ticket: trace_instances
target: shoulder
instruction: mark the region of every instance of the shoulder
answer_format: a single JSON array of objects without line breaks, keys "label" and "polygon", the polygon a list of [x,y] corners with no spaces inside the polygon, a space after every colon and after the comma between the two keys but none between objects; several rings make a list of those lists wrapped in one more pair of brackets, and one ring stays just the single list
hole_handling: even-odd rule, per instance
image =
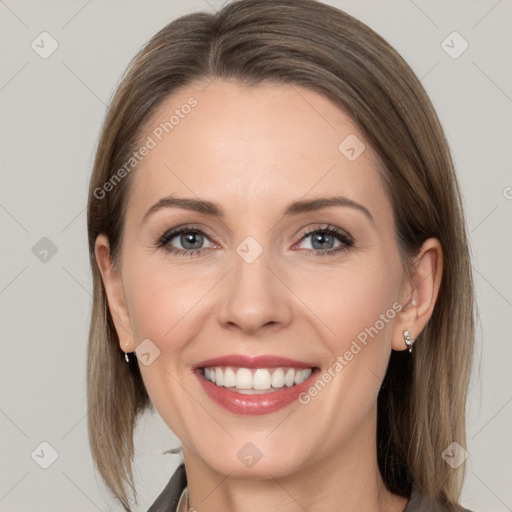
[{"label": "shoulder", "polygon": [[[451,512],[451,510],[445,506],[441,504],[434,504],[423,495],[421,493],[417,488],[413,486],[413,487],[410,499],[406,507],[403,512]],[[473,512],[463,508],[459,508],[459,512]]]},{"label": "shoulder", "polygon": [[176,469],[169,482],[150,507],[146,512],[175,512],[182,493],[187,485],[187,479],[184,465],[183,463]]}]

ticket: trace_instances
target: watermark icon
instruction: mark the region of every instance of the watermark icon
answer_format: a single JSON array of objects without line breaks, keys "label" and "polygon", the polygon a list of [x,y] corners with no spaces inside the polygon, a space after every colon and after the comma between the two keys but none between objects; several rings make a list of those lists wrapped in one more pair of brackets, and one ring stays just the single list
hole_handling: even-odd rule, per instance
[{"label": "watermark icon", "polygon": [[160,349],[149,339],[145,339],[136,347],[135,351],[137,358],[143,365],[148,366],[152,364],[160,355]]},{"label": "watermark icon", "polygon": [[31,47],[42,59],[46,60],[58,49],[59,45],[56,39],[51,36],[47,31],[43,31],[31,42]]},{"label": "watermark icon", "polygon": [[457,59],[466,51],[469,46],[468,42],[463,38],[461,34],[456,31],[452,31],[441,43],[441,48],[453,59]]},{"label": "watermark icon", "polygon": [[467,459],[469,454],[460,444],[456,442],[452,442],[441,454],[446,463],[450,465],[454,469],[456,469],[462,465]]},{"label": "watermark icon", "polygon": [[247,442],[237,453],[237,457],[242,463],[242,464],[248,468],[252,468],[262,457],[261,451],[251,442]]},{"label": "watermark icon", "polygon": [[57,451],[53,447],[49,442],[43,441],[32,451],[31,456],[35,463],[39,465],[43,469],[48,469],[57,459],[59,455]]},{"label": "watermark icon", "polygon": [[125,177],[129,175],[146,156],[164,139],[166,135],[172,132],[187,115],[198,105],[198,100],[191,96],[187,101],[178,108],[174,110],[173,114],[165,121],[161,123],[152,130],[151,135],[148,135],[144,143],[138,149],[133,152],[128,160],[110,176],[108,180],[100,187],[94,189],[93,194],[96,199],[101,200],[118,185]]},{"label": "watermark icon", "polygon": [[401,304],[395,302],[385,313],[381,314],[378,320],[371,326],[364,329],[358,335],[352,342],[349,349],[345,351],[342,355],[338,355],[335,362],[317,378],[317,380],[305,391],[299,394],[298,400],[301,404],[306,405],[324,389],[354,358],[368,344],[369,338],[373,339],[396,315],[399,312],[403,309]]},{"label": "watermark icon", "polygon": [[512,186],[508,186],[503,189],[503,196],[508,200],[512,200]]},{"label": "watermark icon", "polygon": [[356,160],[366,149],[365,144],[354,134],[350,134],[339,144],[338,149],[348,160],[352,162]]},{"label": "watermark icon", "polygon": [[261,255],[263,251],[263,247],[251,236],[247,236],[236,248],[237,254],[247,263],[252,263]]},{"label": "watermark icon", "polygon": [[42,237],[32,248],[32,252],[42,263],[46,263],[50,261],[54,257],[58,250],[57,246],[49,239],[46,237]]}]

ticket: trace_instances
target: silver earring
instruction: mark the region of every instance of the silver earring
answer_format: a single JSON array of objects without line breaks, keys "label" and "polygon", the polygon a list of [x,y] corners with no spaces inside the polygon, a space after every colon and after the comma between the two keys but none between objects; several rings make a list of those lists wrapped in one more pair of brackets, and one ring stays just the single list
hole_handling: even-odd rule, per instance
[{"label": "silver earring", "polygon": [[407,346],[410,353],[412,352],[413,345],[415,341],[415,338],[412,338],[409,331],[408,330],[404,330],[406,331],[403,331],[403,335],[406,346]]},{"label": "silver earring", "polygon": [[129,358],[128,353],[125,352],[125,359],[126,363],[129,363],[130,362]]}]

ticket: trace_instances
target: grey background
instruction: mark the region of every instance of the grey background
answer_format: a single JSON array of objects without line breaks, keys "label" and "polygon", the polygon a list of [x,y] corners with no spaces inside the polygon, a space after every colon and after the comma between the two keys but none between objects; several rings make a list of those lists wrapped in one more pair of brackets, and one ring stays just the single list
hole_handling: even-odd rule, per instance
[{"label": "grey background", "polygon": [[[0,511],[47,511],[120,510],[100,483],[89,456],[86,428],[85,377],[86,343],[91,300],[91,288],[86,238],[86,191],[97,138],[106,107],[126,65],[143,43],[174,17],[197,10],[218,10],[222,3],[211,0],[149,1],[37,1],[0,0],[0,137],[2,260],[0,275],[1,339],[0,468]],[[330,2],[359,18],[389,40],[413,67],[433,100],[449,138],[465,199],[480,313],[475,366],[468,407],[468,463],[462,503],[481,512],[512,510],[512,371],[511,315],[512,308],[510,219],[512,207],[511,140],[512,115],[511,0],[436,1],[418,0],[369,1],[343,0]],[[144,510],[165,484],[181,458],[163,452],[180,444],[155,414],[142,419],[137,436],[136,475],[141,498],[137,510]],[[455,30],[469,43],[469,48],[455,60],[445,52],[440,43]],[[45,60],[30,47],[42,31],[48,31],[60,47]],[[39,466],[52,463],[52,449],[59,456],[46,470]],[[56,247],[53,253],[44,236]]]}]

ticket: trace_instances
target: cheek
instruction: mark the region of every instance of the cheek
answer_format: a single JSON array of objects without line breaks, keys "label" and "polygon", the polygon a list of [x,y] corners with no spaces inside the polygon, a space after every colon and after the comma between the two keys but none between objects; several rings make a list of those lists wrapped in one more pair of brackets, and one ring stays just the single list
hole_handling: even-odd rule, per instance
[{"label": "cheek", "polygon": [[398,296],[398,287],[396,281],[383,274],[373,274],[369,273],[356,279],[345,281],[347,288],[345,292],[341,292],[339,301],[343,306],[344,314],[338,316],[336,328],[344,333],[343,339],[351,341],[357,339],[363,342],[368,334],[372,339],[378,339],[381,345],[390,345],[390,334],[395,311],[392,307]]},{"label": "cheek", "polygon": [[324,433],[325,445],[330,443],[334,446],[342,439],[349,438],[360,423],[375,406],[379,390],[386,371],[391,350],[392,328],[400,306],[397,301],[402,272],[399,264],[390,267],[389,262],[378,263],[376,259],[373,263],[329,274],[329,279],[315,281],[327,283],[323,286],[303,288],[303,293],[308,293],[307,302],[326,326],[324,342],[330,353],[320,379],[327,384],[316,385],[312,385],[302,399],[312,407],[308,414],[315,417],[318,425],[337,425]]},{"label": "cheek", "polygon": [[[337,356],[349,349],[353,341],[358,339],[362,342],[370,340],[379,340],[379,348],[374,351],[381,353],[390,350],[391,330],[398,306],[397,301],[399,294],[401,279],[401,266],[397,260],[369,259],[365,263],[360,260],[351,264],[342,265],[339,269],[330,269],[317,272],[308,283],[297,284],[295,288],[306,303],[325,326],[330,350]],[[393,265],[388,262],[397,261]],[[316,283],[312,287],[311,282]]]},{"label": "cheek", "polygon": [[198,413],[194,408],[194,403],[187,399],[180,382],[186,382],[189,377],[186,373],[189,369],[183,364],[183,352],[191,340],[200,332],[201,326],[199,322],[194,322],[195,315],[201,308],[200,301],[211,286],[212,278],[200,272],[192,272],[167,265],[165,261],[159,261],[153,265],[141,257],[138,262],[134,260],[125,266],[127,279],[125,286],[130,316],[130,321],[136,346],[148,338],[158,349],[158,356],[146,366],[143,359],[139,359],[139,366],[144,383],[154,407],[169,426],[178,435],[184,435],[181,418],[192,418]]},{"label": "cheek", "polygon": [[[179,340],[172,336],[178,325],[190,314],[210,287],[209,283],[212,279],[199,270],[185,270],[181,268],[167,265],[163,262],[158,262],[150,266],[147,261],[141,261],[139,265],[134,261],[132,266],[126,270],[126,275],[130,277],[126,287],[131,324],[137,344],[145,338],[151,339],[161,349],[179,349]],[[168,346],[164,346],[165,340],[173,339],[173,343]]]}]

